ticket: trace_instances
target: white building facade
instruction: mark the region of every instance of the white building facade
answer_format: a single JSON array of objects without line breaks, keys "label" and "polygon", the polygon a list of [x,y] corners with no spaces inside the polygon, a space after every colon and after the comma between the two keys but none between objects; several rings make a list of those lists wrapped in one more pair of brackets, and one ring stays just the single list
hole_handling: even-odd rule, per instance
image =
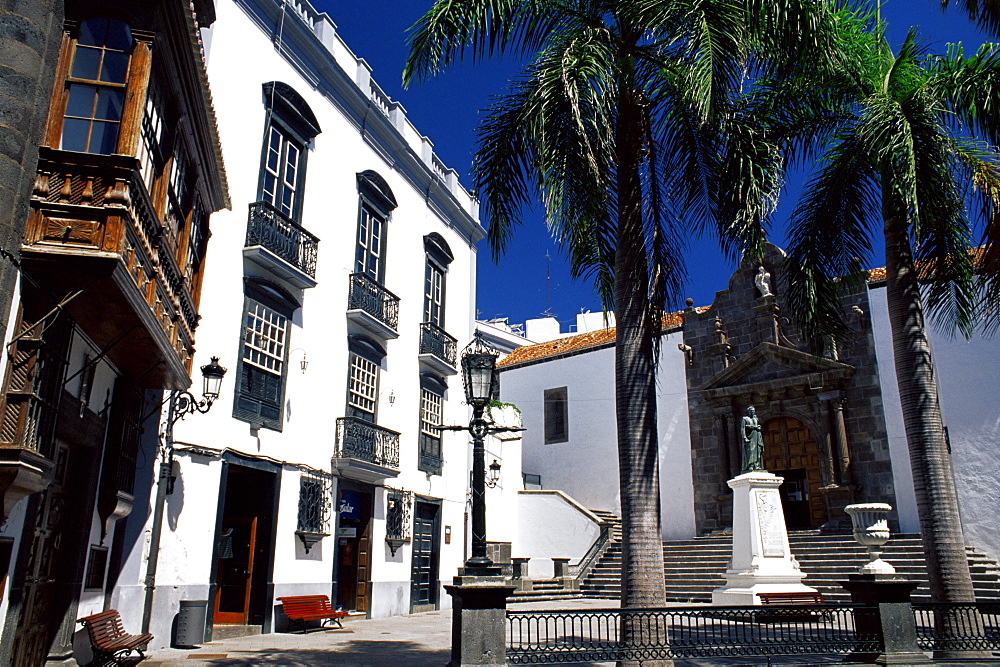
[{"label": "white building facade", "polygon": [[[433,426],[469,422],[456,355],[473,334],[476,244],[483,236],[476,201],[434,154],[430,143],[371,79],[369,67],[341,41],[329,16],[317,12],[305,1],[219,0],[215,26],[205,35],[209,70],[234,209],[215,217],[201,304],[198,350],[217,355],[228,369],[220,397],[209,412],[177,421],[173,435],[173,478],[164,513],[150,627],[156,646],[167,645],[181,600],[208,600],[206,638],[220,625],[258,626],[266,633],[282,626],[277,597],[327,593],[334,604],[376,618],[451,605],[442,587],[464,562],[469,441],[460,434],[442,435]],[[140,617],[152,522],[129,522],[129,552],[111,602],[127,619]],[[157,444],[147,437],[148,467]]]}]

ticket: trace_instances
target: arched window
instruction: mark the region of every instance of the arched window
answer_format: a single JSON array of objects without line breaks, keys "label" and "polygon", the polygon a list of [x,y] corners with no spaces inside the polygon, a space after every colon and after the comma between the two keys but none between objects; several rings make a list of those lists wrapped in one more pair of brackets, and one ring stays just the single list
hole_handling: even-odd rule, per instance
[{"label": "arched window", "polygon": [[396,200],[386,181],[376,172],[369,170],[357,175],[360,204],[355,267],[353,272],[364,274],[379,284],[383,284],[384,278],[386,239],[386,225],[389,215],[397,206]]},{"label": "arched window", "polygon": [[445,289],[447,268],[454,257],[446,241],[436,232],[423,237],[426,255],[425,274],[424,314],[423,321],[444,328]]},{"label": "arched window", "polygon": [[301,218],[302,194],[304,190],[307,147],[311,140],[321,132],[318,122],[305,100],[289,86],[281,82],[270,82],[263,85],[264,100],[267,111],[267,122],[262,153],[258,193],[258,201],[265,202],[293,221],[299,222]]}]

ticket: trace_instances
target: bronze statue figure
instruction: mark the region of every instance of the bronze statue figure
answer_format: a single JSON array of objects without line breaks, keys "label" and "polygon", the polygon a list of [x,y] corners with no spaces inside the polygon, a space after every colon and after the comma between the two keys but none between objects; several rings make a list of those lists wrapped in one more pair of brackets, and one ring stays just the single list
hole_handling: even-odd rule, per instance
[{"label": "bronze statue figure", "polygon": [[749,406],[742,420],[742,430],[743,450],[741,474],[749,472],[765,470],[763,459],[763,443],[761,429],[754,407]]}]

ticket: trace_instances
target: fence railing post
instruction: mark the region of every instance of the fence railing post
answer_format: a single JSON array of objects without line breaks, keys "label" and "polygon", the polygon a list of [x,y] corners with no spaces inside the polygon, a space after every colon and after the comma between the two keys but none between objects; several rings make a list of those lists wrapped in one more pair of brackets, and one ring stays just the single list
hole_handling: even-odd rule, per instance
[{"label": "fence railing post", "polygon": [[918,647],[916,624],[911,604],[911,594],[918,584],[898,575],[867,574],[850,575],[848,580],[840,585],[850,592],[853,603],[861,606],[855,610],[855,630],[859,636],[874,639],[877,643],[877,651],[869,652],[858,651],[847,656],[847,660],[883,664],[923,664],[932,662]]},{"label": "fence railing post", "polygon": [[504,577],[485,577],[459,576],[454,579],[455,585],[446,585],[445,589],[453,598],[452,642],[451,657],[448,667],[462,667],[476,665],[506,665],[506,599],[514,592],[514,587],[506,583]]}]

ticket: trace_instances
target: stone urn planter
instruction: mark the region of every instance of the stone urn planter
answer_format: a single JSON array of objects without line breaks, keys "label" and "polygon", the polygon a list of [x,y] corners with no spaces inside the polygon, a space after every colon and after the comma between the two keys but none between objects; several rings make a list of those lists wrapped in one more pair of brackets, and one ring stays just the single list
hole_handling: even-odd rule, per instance
[{"label": "stone urn planter", "polygon": [[857,542],[868,548],[869,562],[862,566],[859,570],[861,574],[895,574],[895,568],[881,559],[882,547],[889,539],[891,534],[889,530],[887,517],[892,508],[889,504],[883,503],[850,504],[844,509],[851,517],[853,528],[853,534]]}]

